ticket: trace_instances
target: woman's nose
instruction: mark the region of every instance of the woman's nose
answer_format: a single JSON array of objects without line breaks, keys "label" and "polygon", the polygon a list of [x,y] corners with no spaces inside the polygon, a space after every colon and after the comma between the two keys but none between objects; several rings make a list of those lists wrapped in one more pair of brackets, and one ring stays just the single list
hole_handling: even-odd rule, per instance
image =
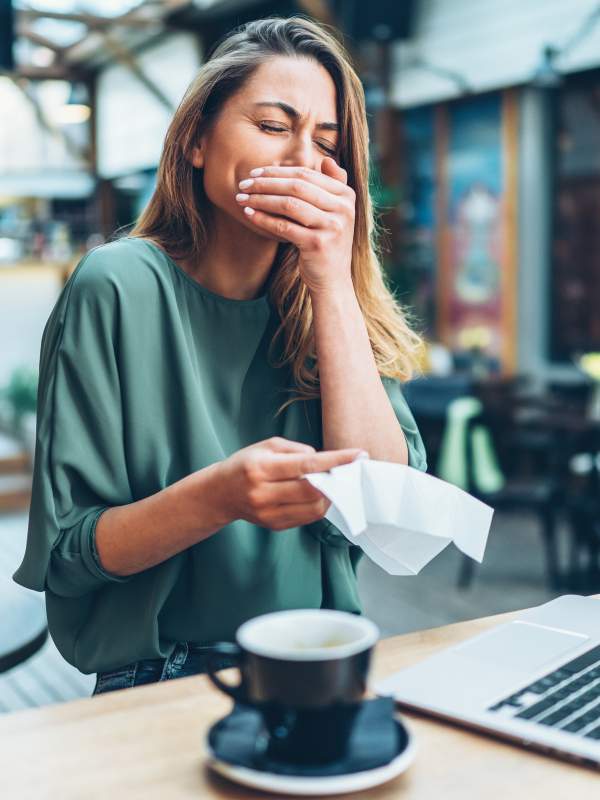
[{"label": "woman's nose", "polygon": [[282,164],[283,166],[305,166],[316,170],[316,160],[313,143],[310,136],[298,135],[290,138]]}]

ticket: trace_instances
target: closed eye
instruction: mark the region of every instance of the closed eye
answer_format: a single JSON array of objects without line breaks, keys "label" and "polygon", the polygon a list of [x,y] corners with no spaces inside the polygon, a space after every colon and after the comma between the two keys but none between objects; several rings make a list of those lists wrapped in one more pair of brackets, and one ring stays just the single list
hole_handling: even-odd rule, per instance
[{"label": "closed eye", "polygon": [[[273,132],[285,132],[289,128],[277,126],[262,122],[260,125],[261,129]],[[337,148],[329,146],[322,142],[317,142],[324,151],[330,155],[335,156],[337,151]]]},{"label": "closed eye", "polygon": [[319,146],[328,154],[332,156],[335,156],[337,152],[337,148],[325,145],[324,143],[320,142],[318,142]]},{"label": "closed eye", "polygon": [[284,127],[279,127],[267,124],[268,123],[260,123],[260,127],[263,129],[268,130],[280,132],[283,132],[288,129]]}]

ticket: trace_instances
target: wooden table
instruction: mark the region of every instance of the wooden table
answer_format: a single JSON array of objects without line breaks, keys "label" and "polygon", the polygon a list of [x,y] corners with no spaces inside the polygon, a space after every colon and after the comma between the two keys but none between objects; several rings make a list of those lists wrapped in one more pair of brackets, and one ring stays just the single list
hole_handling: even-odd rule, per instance
[{"label": "wooden table", "polygon": [[[69,703],[0,716],[0,796],[8,798],[51,800],[171,800],[276,797],[239,787],[213,774],[205,767],[204,737],[209,726],[230,709],[230,701],[214,689],[203,675],[106,694]],[[600,795],[600,776],[592,770],[566,763],[408,712],[404,718],[416,737],[418,749],[416,760],[406,773],[381,787],[345,797],[418,800],[538,800],[596,800]],[[422,659],[440,647],[454,644],[499,622],[510,619],[515,614],[506,614],[382,640],[377,647],[373,672],[378,678]]]}]

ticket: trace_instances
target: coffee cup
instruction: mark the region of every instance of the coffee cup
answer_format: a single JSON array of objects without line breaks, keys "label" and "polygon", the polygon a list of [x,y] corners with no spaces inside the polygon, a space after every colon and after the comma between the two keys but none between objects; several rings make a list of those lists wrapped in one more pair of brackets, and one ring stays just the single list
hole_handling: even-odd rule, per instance
[{"label": "coffee cup", "polygon": [[[248,620],[236,631],[236,643],[223,642],[212,645],[208,655],[207,668],[208,677],[216,687],[238,702],[253,706],[260,712],[264,726],[267,756],[294,763],[326,763],[342,757],[346,752],[355,717],[363,701],[372,650],[379,637],[379,630],[373,622],[364,617],[344,612],[320,609],[303,609],[270,613]],[[224,656],[234,662],[240,673],[240,681],[235,685],[227,684],[215,674],[219,661]]]}]

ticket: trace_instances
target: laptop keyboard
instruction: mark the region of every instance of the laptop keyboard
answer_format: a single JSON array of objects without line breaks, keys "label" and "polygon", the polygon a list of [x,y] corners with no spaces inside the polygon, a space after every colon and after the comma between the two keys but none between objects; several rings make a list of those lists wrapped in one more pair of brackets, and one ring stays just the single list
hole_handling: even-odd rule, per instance
[{"label": "laptop keyboard", "polygon": [[545,676],[493,705],[488,710],[510,717],[524,719],[579,736],[600,740],[600,646],[597,646]]}]

